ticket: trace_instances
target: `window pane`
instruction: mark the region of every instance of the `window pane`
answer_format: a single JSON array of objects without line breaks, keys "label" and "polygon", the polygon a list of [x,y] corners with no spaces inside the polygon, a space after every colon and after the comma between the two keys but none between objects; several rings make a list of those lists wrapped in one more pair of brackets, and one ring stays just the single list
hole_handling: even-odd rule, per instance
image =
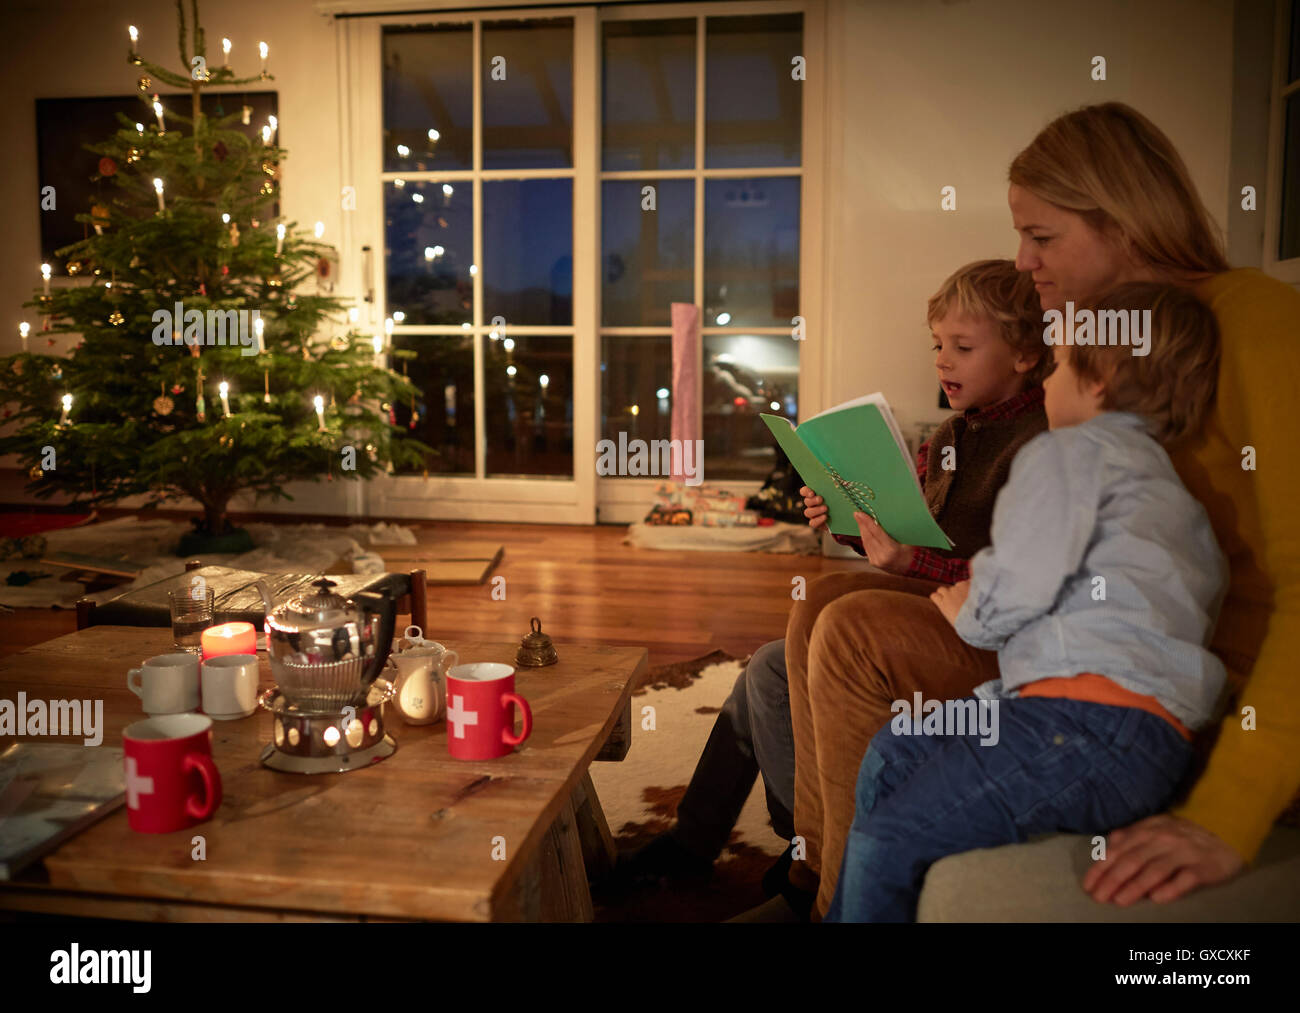
[{"label": "window pane", "polygon": [[1290,15],[1291,21],[1291,28],[1289,52],[1289,62],[1288,83],[1300,79],[1300,0],[1292,0]]},{"label": "window pane", "polygon": [[1290,95],[1286,102],[1283,183],[1281,190],[1281,226],[1278,258],[1284,260],[1300,256],[1300,93]]},{"label": "window pane", "polygon": [[[610,181],[602,183],[602,325],[607,326],[670,326],[672,301],[693,302],[693,250],[694,182],[684,180]],[[642,188],[647,184],[655,185],[655,211],[644,211]]]},{"label": "window pane", "polygon": [[670,394],[672,382],[671,336],[664,336],[603,337],[602,344],[601,383],[602,411],[600,438],[611,440],[617,446],[620,432],[626,433],[626,442],[637,440],[671,439],[671,396],[659,397],[659,391]]},{"label": "window pane", "polygon": [[775,464],[774,439],[759,416],[762,412],[777,413],[797,421],[797,393],[799,345],[792,337],[728,334],[703,337],[705,366],[702,383],[705,474],[707,480],[765,477]]},{"label": "window pane", "polygon": [[383,37],[384,80],[383,85],[384,171],[423,171],[472,168],[472,26],[449,25],[429,28],[385,27]]},{"label": "window pane", "polygon": [[792,326],[791,319],[798,314],[800,186],[799,178],[773,178],[708,180],[705,184],[704,326]]},{"label": "window pane", "polygon": [[385,196],[387,296],[389,316],[396,311],[405,312],[405,325],[458,324],[472,322],[472,278],[469,268],[473,261],[472,228],[472,187],[466,180],[451,184],[394,180],[384,185]]},{"label": "window pane", "polygon": [[551,475],[569,478],[573,473],[573,371],[572,338],[568,336],[512,336],[494,338],[483,336],[484,360],[486,447],[485,474],[497,477],[516,475]]},{"label": "window pane", "polygon": [[[416,336],[399,334],[392,337],[394,347],[416,350],[419,356],[398,366],[399,359],[392,360],[393,369],[404,370],[412,382],[423,393],[415,399],[414,407],[410,402],[393,404],[393,414],[397,425],[404,431],[438,451],[427,469],[433,474],[471,474],[475,472],[474,449],[474,390],[472,338],[467,336]],[[422,472],[422,468],[407,472],[414,474]],[[414,415],[416,425],[410,426]]]},{"label": "window pane", "polygon": [[493,316],[503,316],[508,324],[543,325],[572,325],[573,239],[572,181],[568,179],[535,180],[490,182],[483,183],[483,273],[484,322],[491,324]]},{"label": "window pane", "polygon": [[484,23],[482,33],[482,99],[483,127],[482,156],[484,169],[572,167],[573,53],[572,18]]},{"label": "window pane", "polygon": [[692,18],[675,20],[608,22],[603,26],[602,101],[603,105],[602,168],[607,171],[681,169],[694,168],[696,81],[695,22]]},{"label": "window pane", "polygon": [[705,167],[712,168],[755,166],[798,166],[801,160],[801,116],[802,82],[793,78],[793,58],[803,54],[802,14],[785,14],[768,16],[707,18],[706,57],[706,134]]}]

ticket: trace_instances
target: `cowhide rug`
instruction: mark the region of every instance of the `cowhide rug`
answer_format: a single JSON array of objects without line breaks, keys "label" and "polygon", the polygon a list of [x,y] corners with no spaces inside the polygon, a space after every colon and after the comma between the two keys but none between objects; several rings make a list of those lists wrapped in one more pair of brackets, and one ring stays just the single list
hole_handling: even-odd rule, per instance
[{"label": "cowhide rug", "polygon": [[[746,661],[717,651],[695,661],[653,668],[632,699],[633,734],[631,750],[621,763],[598,762],[591,766],[591,776],[619,850],[633,849],[669,828],[720,709]],[[680,884],[623,891],[617,895],[595,890],[596,921],[637,921],[718,922],[763,902],[760,879],[786,846],[771,829],[760,776],[717,863],[711,880],[698,886]],[[654,731],[643,728],[643,707],[654,707]]]}]

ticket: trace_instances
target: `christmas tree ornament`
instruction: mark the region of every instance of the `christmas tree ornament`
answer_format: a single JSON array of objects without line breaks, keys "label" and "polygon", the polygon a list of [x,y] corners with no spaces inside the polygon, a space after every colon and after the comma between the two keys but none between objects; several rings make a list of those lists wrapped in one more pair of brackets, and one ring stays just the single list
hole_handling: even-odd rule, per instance
[{"label": "christmas tree ornament", "polygon": [[268,180],[263,183],[259,192],[264,195],[268,196],[274,194],[274,184]]},{"label": "christmas tree ornament", "polygon": [[120,311],[114,310],[109,316],[109,322],[114,326],[120,326],[124,321],[124,316]]},{"label": "christmas tree ornament", "polygon": [[239,245],[240,237],[240,231],[236,223],[232,221],[230,225],[229,235],[230,239],[230,243],[232,247],[236,247]]},{"label": "christmas tree ornament", "polygon": [[71,276],[74,276],[80,272],[81,264],[76,261],[70,261],[66,266],[67,273]]},{"label": "christmas tree ornament", "polygon": [[223,264],[221,267],[221,272],[223,276],[229,276],[229,265]]},{"label": "christmas tree ornament", "polygon": [[283,284],[283,279],[278,267],[266,280],[266,284],[272,288],[280,288]]},{"label": "christmas tree ornament", "polygon": [[21,360],[15,359],[12,364],[12,369],[15,374],[22,375],[23,371],[23,364]]},{"label": "christmas tree ornament", "polygon": [[100,175],[104,177],[110,177],[116,174],[118,167],[116,161],[112,158],[108,156],[102,156],[98,163],[98,170]]},{"label": "christmas tree ornament", "polygon": [[269,370],[264,370],[264,403],[269,404],[271,403],[271,396],[269,390]]},{"label": "christmas tree ornament", "polygon": [[141,156],[141,153],[139,149],[133,147],[128,150],[127,159],[128,164],[134,163],[140,160]]},{"label": "christmas tree ornament", "polygon": [[57,364],[53,366],[51,373],[52,379],[58,380],[62,378],[63,374],[62,368]]},{"label": "christmas tree ornament", "polygon": [[184,385],[178,384],[174,384],[171,389],[171,393],[174,395],[178,395],[184,392],[185,388]]},{"label": "christmas tree ornament", "polygon": [[142,93],[147,93],[152,87],[152,79],[147,75],[143,75],[138,78],[137,85],[138,90]]},{"label": "christmas tree ornament", "polygon": [[344,351],[348,349],[350,345],[348,338],[342,335],[335,335],[330,342],[331,348],[337,351]]},{"label": "christmas tree ornament", "polygon": [[224,162],[228,154],[228,149],[224,142],[218,141],[213,147],[212,151],[215,158],[220,162]]},{"label": "christmas tree ornament", "polygon": [[29,477],[33,479],[40,479],[44,477],[44,470],[38,465],[34,465],[29,470]]},{"label": "christmas tree ornament", "polygon": [[133,255],[128,265],[128,268],[133,269],[137,268],[142,264],[138,256]]},{"label": "christmas tree ornament", "polygon": [[158,415],[165,416],[169,415],[174,409],[174,403],[171,398],[167,397],[165,389],[165,384],[160,383],[160,396],[153,401],[153,409]]}]

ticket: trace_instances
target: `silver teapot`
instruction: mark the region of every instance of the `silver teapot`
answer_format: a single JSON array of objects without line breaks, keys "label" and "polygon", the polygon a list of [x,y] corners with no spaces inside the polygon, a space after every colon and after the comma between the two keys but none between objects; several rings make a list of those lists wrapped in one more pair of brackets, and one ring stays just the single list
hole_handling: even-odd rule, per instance
[{"label": "silver teapot", "polygon": [[294,596],[277,606],[265,578],[256,582],[266,607],[267,651],[274,678],[287,701],[311,712],[334,712],[363,699],[384,666],[392,646],[397,602],[380,592],[358,592],[350,601],[332,591],[335,582],[323,577],[312,584],[318,591]]}]

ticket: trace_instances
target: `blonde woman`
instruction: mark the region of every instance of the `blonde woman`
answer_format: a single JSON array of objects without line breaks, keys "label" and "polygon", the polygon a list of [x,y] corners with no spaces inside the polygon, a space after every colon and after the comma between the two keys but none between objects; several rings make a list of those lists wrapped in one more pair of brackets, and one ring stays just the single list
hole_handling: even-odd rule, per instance
[{"label": "blonde woman", "polygon": [[[1108,861],[1091,866],[1081,885],[1097,902],[1129,905],[1145,897],[1162,903],[1231,878],[1254,858],[1274,821],[1300,786],[1300,544],[1293,521],[1300,480],[1291,452],[1295,429],[1289,382],[1300,374],[1300,293],[1254,269],[1229,270],[1215,229],[1174,146],[1158,128],[1130,106],[1108,103],[1083,108],[1051,122],[1011,164],[1009,202],[1019,244],[1016,266],[1032,277],[1044,311],[1089,302],[1120,282],[1157,281],[1186,287],[1211,309],[1218,323],[1222,347],[1217,400],[1197,434],[1172,457],[1179,477],[1205,507],[1230,567],[1230,584],[1211,646],[1227,668],[1233,700],[1203,771],[1181,805],[1110,835]],[[960,697],[998,675],[997,654],[965,645],[933,602],[912,595],[860,590],[840,597],[811,620],[794,608],[786,636],[788,665],[796,762],[794,818],[796,833],[806,841],[808,861],[790,867],[792,888],[817,891],[815,912],[824,915],[830,903],[854,811],[855,782],[868,743],[889,720],[898,686],[944,687],[924,696]],[[1248,705],[1259,718],[1252,726],[1240,713]]]}]

